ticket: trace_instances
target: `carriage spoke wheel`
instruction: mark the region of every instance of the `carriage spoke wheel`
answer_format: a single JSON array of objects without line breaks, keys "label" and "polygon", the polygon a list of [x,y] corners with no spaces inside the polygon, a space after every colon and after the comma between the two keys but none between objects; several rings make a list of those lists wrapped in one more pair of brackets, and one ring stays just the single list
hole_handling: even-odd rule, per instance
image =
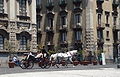
[{"label": "carriage spoke wheel", "polygon": [[20,62],[20,65],[19,65],[22,69],[26,69],[27,67],[26,68],[27,65],[25,60],[23,58]]},{"label": "carriage spoke wheel", "polygon": [[27,67],[28,69],[32,69],[34,65],[34,63],[35,62],[31,61],[27,63]]}]

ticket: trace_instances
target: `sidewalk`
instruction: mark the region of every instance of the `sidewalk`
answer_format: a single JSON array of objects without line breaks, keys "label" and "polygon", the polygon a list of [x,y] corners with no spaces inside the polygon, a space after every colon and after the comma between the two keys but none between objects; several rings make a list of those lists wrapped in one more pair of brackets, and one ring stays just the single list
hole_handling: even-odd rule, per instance
[{"label": "sidewalk", "polygon": [[97,70],[98,69],[94,70],[75,70],[61,71],[49,71],[39,72],[35,72],[21,73],[12,74],[0,75],[0,77],[120,77],[120,69],[110,68],[104,68]]}]

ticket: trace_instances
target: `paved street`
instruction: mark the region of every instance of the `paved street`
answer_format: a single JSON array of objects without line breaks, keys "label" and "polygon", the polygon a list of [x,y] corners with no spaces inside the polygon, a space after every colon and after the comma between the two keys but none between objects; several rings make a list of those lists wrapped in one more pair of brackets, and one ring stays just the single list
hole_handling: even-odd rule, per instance
[{"label": "paved street", "polygon": [[0,67],[0,77],[16,77],[17,74],[17,77],[56,77],[54,76],[61,77],[120,77],[120,69],[118,69],[116,68],[116,64],[112,65],[114,64],[111,64],[103,66],[99,65],[96,66],[90,65],[87,66],[79,65],[75,67],[74,67],[71,65],[70,64],[68,68],[66,67],[61,66],[60,68],[52,67],[48,69],[42,69],[36,65],[33,69],[22,69],[19,67],[12,68],[4,67]]}]

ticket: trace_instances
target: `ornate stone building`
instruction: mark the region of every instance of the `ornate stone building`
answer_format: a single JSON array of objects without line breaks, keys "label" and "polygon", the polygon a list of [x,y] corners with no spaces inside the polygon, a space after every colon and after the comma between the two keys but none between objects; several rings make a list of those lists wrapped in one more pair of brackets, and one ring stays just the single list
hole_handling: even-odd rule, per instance
[{"label": "ornate stone building", "polygon": [[92,52],[92,54],[96,53],[97,54],[103,52],[105,53],[105,56],[106,60],[112,60],[116,58],[117,58],[118,50],[118,46],[120,43],[120,32],[119,17],[119,10],[118,6],[120,2],[117,1],[119,0],[35,0],[37,1],[36,6],[37,4],[36,13],[37,11],[36,15],[37,19],[36,18],[37,24],[37,38],[38,47],[45,46],[46,50],[51,50],[56,49],[67,48],[68,50],[71,48],[79,50],[85,50],[89,52]]},{"label": "ornate stone building", "polygon": [[2,55],[6,53],[8,54],[8,52],[26,52],[31,51],[36,52],[37,45],[36,41],[37,41],[36,37],[37,39],[36,32],[37,34],[36,25],[36,10],[35,12],[36,6],[36,0],[0,0],[0,55]]}]

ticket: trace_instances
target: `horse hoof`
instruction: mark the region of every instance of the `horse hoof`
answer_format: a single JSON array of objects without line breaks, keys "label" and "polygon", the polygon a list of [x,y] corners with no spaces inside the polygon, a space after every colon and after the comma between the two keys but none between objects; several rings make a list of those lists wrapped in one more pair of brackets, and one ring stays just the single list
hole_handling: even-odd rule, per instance
[{"label": "horse hoof", "polygon": [[75,67],[74,65],[73,67]]}]

